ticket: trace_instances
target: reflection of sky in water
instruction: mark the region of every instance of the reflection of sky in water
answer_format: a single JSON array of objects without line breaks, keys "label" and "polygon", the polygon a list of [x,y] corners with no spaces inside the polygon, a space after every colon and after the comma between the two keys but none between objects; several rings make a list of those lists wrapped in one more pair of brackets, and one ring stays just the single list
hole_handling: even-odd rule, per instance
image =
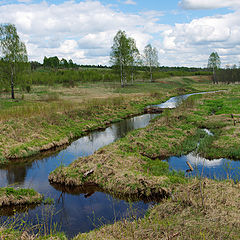
[{"label": "reflection of sky in water", "polygon": [[[125,201],[116,200],[107,194],[99,192],[94,193],[91,197],[85,199],[84,194],[74,195],[65,193],[64,196],[60,199],[61,193],[50,185],[48,181],[48,176],[54,169],[62,164],[67,165],[79,157],[91,155],[98,149],[111,143],[124,136],[129,132],[135,129],[146,127],[151,119],[152,119],[157,115],[151,114],[144,114],[144,115],[131,118],[114,124],[102,131],[95,131],[84,137],[80,138],[74,142],[64,150],[54,154],[52,156],[26,163],[8,166],[7,169],[0,169],[0,186],[14,185],[20,187],[33,188],[37,191],[55,199],[54,212],[59,212],[53,219],[62,225],[62,230],[66,232],[69,236],[73,236],[80,232],[85,232],[94,229],[100,218],[106,223],[112,223],[116,219],[120,219],[126,215],[129,210],[130,205]],[[133,204],[132,208],[138,209],[138,215],[143,216],[141,211],[146,211],[149,204],[145,204],[142,202],[138,202]],[[29,211],[29,216],[36,220],[36,215],[41,216],[44,207],[41,206]]]},{"label": "reflection of sky in water", "polygon": [[185,171],[189,168],[187,164],[186,163],[187,161],[191,164],[194,169],[194,171],[190,174],[195,176],[200,176],[219,179],[227,179],[225,178],[239,179],[240,177],[240,161],[232,161],[224,158],[218,159],[209,160],[199,156],[199,155],[192,153],[189,154],[184,156],[182,156],[178,157],[174,156],[166,160],[169,164],[169,168],[172,169],[179,171]]},{"label": "reflection of sky in water", "polygon": [[153,105],[158,107],[161,108],[175,108],[190,96],[195,95],[203,94],[208,93],[214,93],[212,92],[202,92],[198,93],[195,93],[183,95],[170,98],[170,99],[163,103],[158,105]]},{"label": "reflection of sky in water", "polygon": [[[11,184],[22,187],[33,188],[37,191],[45,195],[55,199],[54,213],[59,212],[53,218],[71,238],[79,232],[85,232],[95,228],[101,218],[102,223],[112,223],[115,219],[118,220],[125,216],[129,211],[130,204],[122,200],[116,200],[109,195],[101,192],[96,192],[88,198],[85,198],[83,194],[74,195],[65,193],[61,196],[61,191],[57,190],[50,185],[48,181],[48,174],[61,165],[67,165],[79,157],[92,155],[98,149],[111,143],[124,136],[129,132],[135,129],[146,127],[151,119],[155,118],[159,114],[144,114],[144,115],[131,118],[114,124],[102,131],[96,131],[91,133],[87,136],[80,138],[69,146],[64,150],[52,154],[52,156],[41,159],[36,158],[35,161],[9,166],[4,169],[0,169],[0,187],[6,186]],[[225,159],[215,160],[212,161],[197,157],[192,154],[186,156],[178,157],[172,157],[167,160],[171,168],[185,171],[187,168],[186,161],[190,161],[193,166],[198,166],[198,171],[201,172],[201,167],[204,166],[204,175],[213,176],[223,170],[224,164],[228,164],[232,167],[239,166],[239,162],[230,161]],[[164,104],[157,105],[160,107],[176,107],[177,101],[185,99],[193,94],[172,98]],[[29,210],[29,216],[33,218],[30,220],[36,223],[36,214],[41,217],[44,206],[39,206],[33,210]],[[146,210],[149,205],[142,202],[137,202],[132,205],[132,209],[141,209]],[[141,215],[140,210],[138,210],[140,217]],[[198,172],[195,170],[195,174]]]}]

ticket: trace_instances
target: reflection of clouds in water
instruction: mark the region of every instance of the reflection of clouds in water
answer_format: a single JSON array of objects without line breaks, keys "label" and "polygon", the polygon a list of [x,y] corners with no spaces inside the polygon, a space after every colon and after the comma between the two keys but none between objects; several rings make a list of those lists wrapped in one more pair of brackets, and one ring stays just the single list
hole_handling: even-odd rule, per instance
[{"label": "reflection of clouds in water", "polygon": [[189,96],[202,94],[207,93],[212,93],[216,91],[211,91],[213,92],[205,92],[195,93],[183,95],[170,98],[170,99],[163,103],[158,105],[153,105],[158,107],[161,108],[175,108],[180,104],[181,104],[183,100],[187,99]]},{"label": "reflection of clouds in water", "polygon": [[147,126],[150,120],[157,116],[157,114],[143,114],[145,115],[138,116],[128,119],[126,119],[120,122],[113,124],[112,125],[112,126],[107,128],[103,131],[98,131],[91,133],[87,136],[81,138],[71,144],[71,145],[64,151],[77,156],[87,156],[92,154],[98,149],[111,143],[127,134],[128,132],[133,130],[135,129],[142,128]]},{"label": "reflection of clouds in water", "polygon": [[71,144],[66,150],[68,152],[74,155],[79,155],[86,156],[91,154],[96,150],[112,142],[116,139],[116,130],[114,127],[110,127],[105,130],[106,131],[101,132],[97,132],[93,133],[88,136],[83,137],[76,141]]},{"label": "reflection of clouds in water", "polygon": [[4,170],[0,170],[0,179],[1,179],[0,183],[0,187],[5,187],[6,186],[6,182],[4,181],[2,181],[2,179],[6,179],[6,174],[8,173]]},{"label": "reflection of clouds in water", "polygon": [[220,166],[224,164],[224,160],[223,158],[210,160],[207,159],[199,156],[200,155],[196,155],[193,153],[189,153],[191,154],[186,155],[187,160],[194,166],[200,165],[208,167],[215,167]]},{"label": "reflection of clouds in water", "polygon": [[196,94],[187,94],[185,95],[184,95],[173,97],[168,100],[165,102],[161,104],[157,105],[156,106],[160,108],[175,108],[180,104],[181,104],[183,100],[187,99],[189,96],[194,95]]},{"label": "reflection of clouds in water", "polygon": [[209,131],[211,130],[205,129],[202,130],[206,132],[204,133],[206,133],[210,136],[214,136],[212,135],[214,134]]}]

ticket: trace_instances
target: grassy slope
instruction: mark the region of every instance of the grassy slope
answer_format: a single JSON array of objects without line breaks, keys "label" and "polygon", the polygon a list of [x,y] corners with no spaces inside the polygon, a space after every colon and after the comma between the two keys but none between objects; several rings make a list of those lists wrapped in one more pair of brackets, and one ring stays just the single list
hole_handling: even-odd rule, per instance
[{"label": "grassy slope", "polygon": [[[5,98],[0,99],[0,159],[3,164],[7,159],[31,156],[43,150],[47,150],[68,143],[71,139],[82,135],[91,130],[103,127],[110,123],[135,114],[139,114],[147,104],[157,102],[161,102],[171,95],[181,94],[187,92],[194,91],[209,90],[217,87],[206,85],[206,78],[182,78],[178,77],[154,83],[142,83],[122,89],[118,85],[109,83],[84,84],[74,88],[64,88],[61,86],[55,86],[48,89],[47,87],[35,87],[31,93],[25,95],[24,100],[11,101]],[[20,94],[16,95],[20,98]]]},{"label": "grassy slope", "polygon": [[0,188],[0,207],[4,206],[17,205],[39,203],[43,200],[43,196],[32,189],[16,189],[9,187],[3,187],[5,188]]},{"label": "grassy slope", "polygon": [[194,180],[187,184],[183,185],[176,190],[172,197],[164,200],[159,204],[154,206],[144,218],[136,220],[134,218],[128,220],[124,219],[111,225],[103,226],[102,228],[86,233],[80,234],[74,238],[74,240],[87,239],[137,239],[141,240],[150,239],[211,239],[218,240],[223,239],[236,240],[240,238],[240,184],[237,185],[230,181],[222,182],[217,182],[206,179],[201,180]]}]

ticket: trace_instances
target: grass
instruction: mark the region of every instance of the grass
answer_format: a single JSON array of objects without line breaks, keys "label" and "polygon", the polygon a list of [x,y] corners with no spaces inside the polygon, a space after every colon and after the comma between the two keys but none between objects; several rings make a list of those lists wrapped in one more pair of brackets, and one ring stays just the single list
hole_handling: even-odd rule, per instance
[{"label": "grass", "polygon": [[[240,236],[240,214],[239,201],[240,195],[239,186],[230,181],[218,182],[211,180],[203,179],[201,183],[204,192],[201,194],[199,182],[196,178],[191,181],[177,188],[171,197],[156,205],[146,214],[144,218],[132,221],[124,219],[111,225],[106,225],[88,233],[82,233],[75,237],[74,240],[83,239],[202,239],[226,239],[237,240]],[[201,203],[204,198],[204,205]]]},{"label": "grass", "polygon": [[[26,94],[23,101],[20,97],[20,92],[15,95],[19,98],[15,101],[9,100],[4,97],[0,98],[0,129],[1,133],[0,138],[0,160],[1,164],[6,164],[8,159],[29,157],[43,151],[69,143],[73,139],[81,136],[92,130],[106,127],[109,123],[118,121],[129,116],[136,115],[142,112],[145,106],[154,103],[159,103],[176,93],[175,87],[181,84],[181,91],[188,92],[193,90],[197,91],[205,87],[209,89],[208,85],[200,83],[200,79],[190,78],[187,82],[180,77],[169,79],[172,84],[160,83],[162,82],[136,84],[123,89],[118,85],[114,88],[111,83],[85,83],[69,89],[58,85],[52,87],[40,86],[33,86],[31,92]],[[194,87],[186,87],[190,81]],[[118,89],[122,93],[114,93]]]},{"label": "grass", "polygon": [[[197,149],[201,155],[209,157],[226,157],[239,158],[239,126],[238,99],[240,90],[238,86],[222,86],[199,84],[200,80],[177,78],[173,83],[167,82],[154,83],[150,93],[143,93],[144,85],[149,92],[151,87],[145,84],[122,90],[111,89],[111,94],[122,94],[114,100],[109,101],[113,96],[101,99],[88,100],[83,109],[77,108],[73,111],[54,113],[48,119],[49,123],[39,119],[39,125],[48,130],[44,134],[46,145],[59,141],[69,135],[68,128],[64,129],[65,123],[77,137],[85,132],[118,120],[131,114],[139,113],[148,103],[162,101],[171,96],[192,91],[212,90],[225,88],[229,91],[203,95],[193,96],[176,109],[165,112],[144,129],[135,130],[120,140],[95,152],[92,156],[78,159],[67,167],[61,166],[48,176],[51,181],[69,186],[81,186],[86,183],[95,183],[105,191],[120,195],[144,197],[158,196],[164,198],[160,204],[154,206],[144,218],[133,221],[124,220],[88,233],[78,235],[75,239],[191,239],[239,239],[240,234],[239,211],[239,182],[225,181],[220,182],[204,179],[186,179],[183,173],[169,171],[167,163],[160,161],[164,157],[179,154],[184,154],[196,149],[197,143],[200,143]],[[200,129],[207,128],[214,133],[213,137],[208,136]],[[10,125],[13,129],[18,130],[13,119]],[[84,173],[93,169],[93,174],[85,177]],[[21,147],[16,150],[14,154],[23,151]],[[52,140],[53,131],[57,140]],[[56,129],[64,134],[59,136]],[[5,148],[1,152],[5,157]],[[35,119],[30,119],[36,124]],[[38,146],[43,146],[41,142]]]},{"label": "grass", "polygon": [[[99,150],[91,156],[79,159],[66,167],[58,167],[49,177],[50,181],[68,185],[81,185],[87,182],[93,182],[102,187],[104,190],[113,192],[116,191],[120,194],[136,194],[149,197],[157,192],[161,195],[168,195],[170,188],[185,182],[184,174],[180,173],[170,172],[166,163],[156,159],[163,159],[169,156],[186,154],[196,149],[199,154],[205,157],[219,158],[221,157],[238,158],[239,154],[237,142],[239,143],[239,135],[236,133],[234,137],[230,137],[235,131],[239,132],[240,123],[233,125],[229,114],[224,115],[220,114],[219,115],[207,114],[211,105],[207,108],[204,104],[207,101],[218,101],[218,99],[225,99],[225,109],[232,103],[226,99],[234,97],[227,92],[218,92],[209,94],[192,96],[176,109],[172,110],[168,110],[154,120],[145,129],[139,129],[129,133],[127,136]],[[201,129],[208,128],[214,133],[214,136],[209,136]],[[84,173],[93,168],[94,173],[87,177],[84,177]],[[222,146],[216,148],[216,144],[222,141]],[[101,165],[101,168],[95,167]]]},{"label": "grass", "polygon": [[16,189],[9,187],[3,187],[5,188],[0,188],[0,207],[4,206],[19,205],[26,204],[41,203],[43,199],[43,196],[32,189]]}]

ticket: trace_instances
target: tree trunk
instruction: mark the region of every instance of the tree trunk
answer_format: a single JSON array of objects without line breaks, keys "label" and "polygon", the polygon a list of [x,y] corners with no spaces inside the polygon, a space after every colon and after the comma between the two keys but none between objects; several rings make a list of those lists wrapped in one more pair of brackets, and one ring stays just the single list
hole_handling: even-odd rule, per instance
[{"label": "tree trunk", "polygon": [[132,86],[133,84],[133,70],[131,74],[132,82]]},{"label": "tree trunk", "polygon": [[14,90],[14,69],[12,66],[11,71],[11,93],[12,99],[15,99]]},{"label": "tree trunk", "polygon": [[216,82],[215,69],[213,66],[213,84],[217,83]]},{"label": "tree trunk", "polygon": [[150,78],[151,82],[153,82],[152,75],[152,68],[150,64]]},{"label": "tree trunk", "polygon": [[121,80],[121,87],[124,87],[123,78],[123,69],[122,64],[120,64],[120,68]]}]

